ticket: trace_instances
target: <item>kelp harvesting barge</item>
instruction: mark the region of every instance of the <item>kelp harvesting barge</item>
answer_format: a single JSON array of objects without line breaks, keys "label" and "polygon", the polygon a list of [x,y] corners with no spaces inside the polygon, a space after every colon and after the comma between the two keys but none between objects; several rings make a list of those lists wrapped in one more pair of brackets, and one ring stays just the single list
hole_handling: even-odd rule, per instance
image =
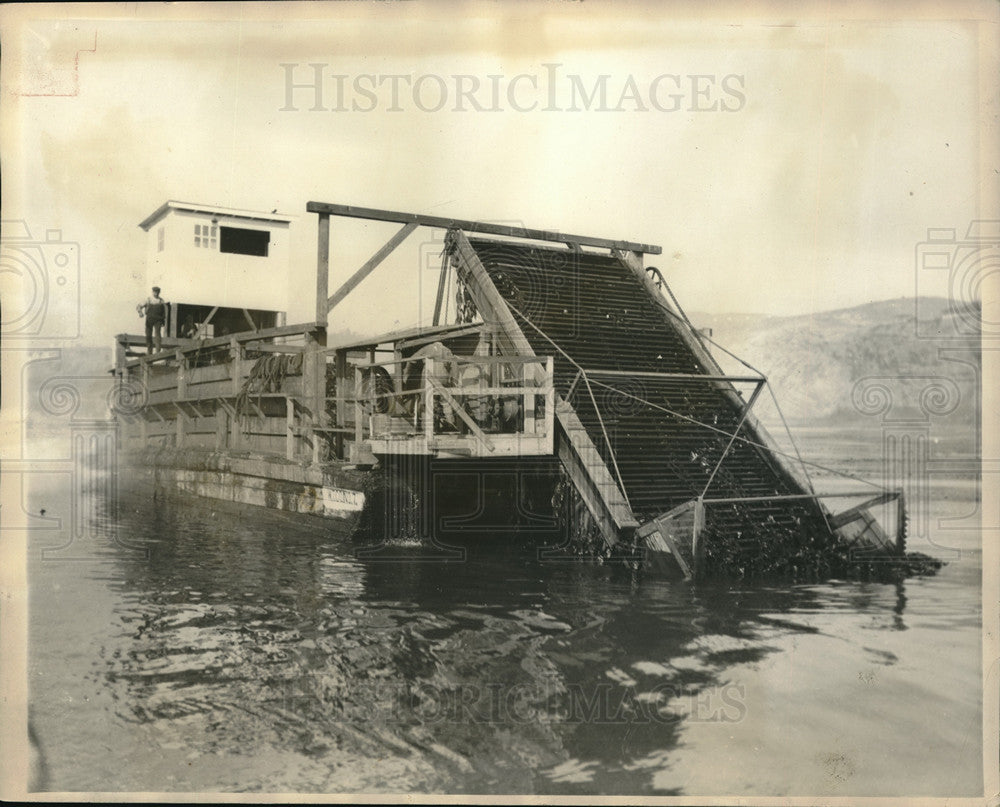
[{"label": "kelp harvesting barge", "polygon": [[[288,217],[169,202],[141,224],[151,234],[150,279],[185,299],[174,303],[163,351],[137,356],[141,336],[117,337],[117,414],[126,461],[158,483],[206,496],[350,520],[352,526],[366,507],[368,528],[384,541],[403,531],[429,544],[448,543],[448,535],[496,533],[499,514],[516,533],[544,535],[550,556],[625,557],[688,578],[735,570],[740,573],[830,568],[831,558],[904,555],[905,515],[900,492],[872,487],[816,492],[801,458],[781,450],[751,412],[768,380],[750,367],[741,376],[724,373],[701,332],[692,327],[658,271],[644,263],[660,246],[318,202],[306,206],[319,220],[313,321],[288,325],[259,287],[274,270],[260,266],[287,252]],[[432,324],[341,343],[328,339],[329,313],[419,227],[436,232],[441,258]],[[330,293],[331,222],[333,218],[396,223],[399,231]],[[220,261],[227,283],[195,293],[202,274],[196,261]],[[169,247],[180,238],[188,252],[172,269]],[[892,537],[872,515],[876,506],[891,514]]]}]

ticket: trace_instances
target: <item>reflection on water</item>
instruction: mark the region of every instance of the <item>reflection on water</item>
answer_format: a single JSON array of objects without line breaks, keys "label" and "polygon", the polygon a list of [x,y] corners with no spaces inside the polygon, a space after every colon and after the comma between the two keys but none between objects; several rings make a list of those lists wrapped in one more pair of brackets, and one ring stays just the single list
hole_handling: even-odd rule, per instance
[{"label": "reflection on water", "polygon": [[677,794],[722,793],[975,793],[979,788],[979,570],[975,554],[934,577],[894,585],[838,582],[808,586],[732,587],[659,582],[620,568],[572,563],[541,563],[530,553],[501,547],[471,552],[463,564],[410,561],[362,560],[328,522],[195,498],[156,500],[136,491],[122,494],[114,544],[99,535],[77,550],[105,562],[42,561],[32,554],[32,698],[39,734],[49,754],[53,790],[391,791]]}]

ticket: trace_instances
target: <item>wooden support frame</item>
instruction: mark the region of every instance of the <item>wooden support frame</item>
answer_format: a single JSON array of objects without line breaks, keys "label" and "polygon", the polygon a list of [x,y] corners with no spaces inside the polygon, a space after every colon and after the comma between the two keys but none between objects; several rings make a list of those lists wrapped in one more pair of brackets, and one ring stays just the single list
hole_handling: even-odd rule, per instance
[{"label": "wooden support frame", "polygon": [[330,311],[353,291],[355,287],[359,284],[393,252],[420,224],[411,222],[406,224],[399,230],[332,295],[327,299],[326,308],[326,314]]},{"label": "wooden support frame", "polygon": [[307,203],[307,212],[320,214],[320,218],[334,216],[365,219],[440,228],[448,230],[458,229],[470,232],[567,244],[650,254],[661,254],[662,250],[660,246],[627,241],[568,234],[553,231],[532,229],[434,216],[311,201]]}]

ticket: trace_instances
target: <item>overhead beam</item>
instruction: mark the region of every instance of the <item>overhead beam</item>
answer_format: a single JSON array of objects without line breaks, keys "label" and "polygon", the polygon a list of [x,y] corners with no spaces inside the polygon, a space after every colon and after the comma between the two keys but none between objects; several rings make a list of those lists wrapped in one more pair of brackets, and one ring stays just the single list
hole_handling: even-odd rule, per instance
[{"label": "overhead beam", "polygon": [[311,201],[307,205],[307,211],[325,216],[331,215],[407,224],[448,229],[458,229],[468,232],[555,242],[572,245],[587,246],[649,254],[662,254],[661,246],[626,241],[568,234],[546,230],[540,230],[409,213]]},{"label": "overhead beam", "polygon": [[383,344],[391,343],[404,344],[408,346],[413,346],[413,340],[419,340],[425,337],[433,337],[427,341],[435,341],[463,334],[473,328],[481,329],[485,326],[482,322],[476,325],[456,324],[440,326],[417,326],[367,337],[359,341],[345,342],[330,346],[329,350],[353,350],[368,349]]},{"label": "overhead beam", "polygon": [[338,304],[394,250],[419,226],[417,223],[411,222],[406,224],[393,236],[332,295],[327,299],[327,312],[331,310]]},{"label": "overhead beam", "polygon": [[402,340],[397,343],[397,347],[402,348],[420,347],[419,346],[444,339],[450,339],[482,332],[486,325],[481,323],[459,330],[452,331],[444,334],[434,334],[417,338]]},{"label": "overhead beam", "polygon": [[[707,504],[722,504],[779,501],[812,500],[817,500],[831,498],[855,498],[861,496],[868,495],[868,491],[859,492],[844,491],[837,492],[814,494],[781,494],[757,496],[712,498],[706,498],[701,501]],[[889,492],[887,498],[894,498],[898,496],[899,492]],[[872,506],[872,502],[866,502],[866,506]]]}]

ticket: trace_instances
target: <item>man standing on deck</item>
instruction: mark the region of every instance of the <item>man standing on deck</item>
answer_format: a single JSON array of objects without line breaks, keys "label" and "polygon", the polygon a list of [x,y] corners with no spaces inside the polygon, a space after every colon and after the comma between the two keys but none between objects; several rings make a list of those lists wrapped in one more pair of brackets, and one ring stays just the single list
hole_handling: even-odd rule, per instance
[{"label": "man standing on deck", "polygon": [[147,354],[152,354],[154,343],[157,352],[162,349],[162,329],[166,322],[168,302],[160,296],[160,287],[152,286],[152,295],[136,307],[140,317],[146,316],[145,330]]}]

